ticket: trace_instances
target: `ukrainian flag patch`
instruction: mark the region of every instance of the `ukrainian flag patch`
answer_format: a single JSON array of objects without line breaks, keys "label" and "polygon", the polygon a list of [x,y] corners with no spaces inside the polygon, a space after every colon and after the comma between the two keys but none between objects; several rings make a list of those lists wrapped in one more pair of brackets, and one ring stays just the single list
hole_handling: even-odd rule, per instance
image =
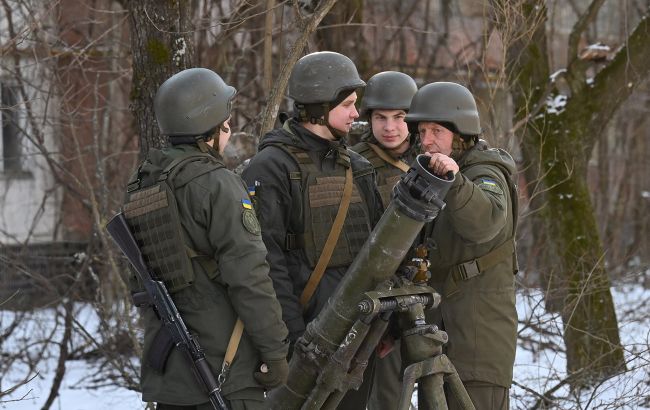
[{"label": "ukrainian flag patch", "polygon": [[251,199],[242,199],[242,205],[244,209],[251,209],[253,208],[252,203],[250,200]]},{"label": "ukrainian flag patch", "polygon": [[256,189],[255,186],[248,186],[247,188],[249,196],[254,197],[256,193]]},{"label": "ukrainian flag patch", "polygon": [[501,195],[503,195],[503,191],[501,189],[494,180],[483,178],[481,178],[479,185],[478,183],[479,188],[485,191],[492,192]]}]

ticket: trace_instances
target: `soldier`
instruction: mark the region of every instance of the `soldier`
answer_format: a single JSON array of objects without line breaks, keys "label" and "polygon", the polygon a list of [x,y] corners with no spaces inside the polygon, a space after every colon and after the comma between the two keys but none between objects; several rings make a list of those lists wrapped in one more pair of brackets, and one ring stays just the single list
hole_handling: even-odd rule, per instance
[{"label": "soldier", "polygon": [[[321,311],[382,213],[380,198],[375,186],[373,167],[358,154],[347,149],[343,141],[358,113],[355,107],[357,97],[356,90],[365,86],[351,60],[345,56],[334,52],[316,52],[302,57],[294,68],[289,79],[288,94],[294,101],[295,117],[284,122],[282,128],[271,131],[262,138],[258,152],[242,174],[250,187],[255,187],[263,238],[268,249],[271,274],[289,332],[292,344],[304,333],[306,324]],[[367,389],[348,393],[340,408],[365,408]]]},{"label": "soldier", "polygon": [[[285,382],[288,371],[286,357],[288,349],[287,330],[281,319],[281,308],[275,296],[259,226],[243,181],[226,169],[220,156],[231,134],[229,124],[232,100],[237,91],[210,69],[192,68],[177,73],[162,84],[155,97],[154,110],[162,134],[169,137],[170,147],[160,150],[152,148],[127,187],[129,194],[138,193],[161,181],[161,175],[167,179],[177,203],[177,221],[170,221],[185,240],[186,255],[190,255],[189,271],[173,277],[161,276],[189,330],[199,338],[215,377],[219,375],[230,338],[238,316],[244,324],[244,330],[234,358],[221,389],[230,409],[264,409],[265,390]],[[144,401],[158,402],[157,410],[206,410],[212,407],[182,353],[172,348],[167,357],[159,321],[152,309],[145,309],[144,313],[145,335],[141,381]],[[167,248],[163,253],[170,258],[169,265],[180,264],[182,255],[167,255]],[[259,370],[261,361],[268,365],[265,374]],[[155,248],[157,243],[143,245]]]},{"label": "soldier", "polygon": [[[453,184],[445,199],[446,206],[434,221],[422,230],[421,241],[428,249],[432,275],[431,284],[442,294],[442,302],[433,319],[450,336],[445,351],[455,366],[477,410],[509,409],[509,390],[512,380],[517,334],[517,316],[515,305],[514,274],[517,268],[515,245],[515,234],[517,222],[517,191],[513,180],[516,169],[513,159],[506,151],[489,147],[486,141],[478,138],[481,132],[478,112],[474,98],[467,88],[452,82],[436,82],[424,86],[415,94],[406,120],[412,132],[418,132],[423,152],[431,156],[430,169],[437,175],[455,174]],[[450,409],[458,409],[459,405],[452,394],[446,394]]]},{"label": "soldier", "polygon": [[[366,158],[373,166],[377,175],[377,184],[385,208],[390,201],[393,187],[417,155],[413,134],[409,134],[408,125],[404,120],[417,88],[415,81],[409,75],[399,72],[387,71],[378,73],[368,80],[361,106],[361,117],[369,119],[370,129],[352,149]],[[378,349],[379,357],[376,366],[370,399],[368,405],[369,410],[392,410],[397,408],[401,389],[400,375],[401,371],[401,361],[398,341],[394,342],[392,336],[387,336]]]}]

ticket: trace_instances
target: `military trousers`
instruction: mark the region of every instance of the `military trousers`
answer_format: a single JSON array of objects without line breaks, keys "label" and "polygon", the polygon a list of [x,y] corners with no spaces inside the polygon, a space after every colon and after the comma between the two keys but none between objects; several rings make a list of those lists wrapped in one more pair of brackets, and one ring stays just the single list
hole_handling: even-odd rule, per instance
[{"label": "military trousers", "polygon": [[[473,381],[463,382],[476,410],[509,410],[509,388],[485,382]],[[449,410],[463,410],[460,404],[447,388],[445,385],[445,392]]]},{"label": "military trousers", "polygon": [[[230,410],[264,410],[268,409],[268,405],[265,402],[265,394],[263,389],[248,388],[243,390],[237,391],[230,394],[223,399]],[[214,408],[210,402],[206,402],[198,405],[188,406],[183,406],[161,403],[157,403],[156,410],[213,410]]]},{"label": "military trousers", "polygon": [[402,386],[401,377],[401,369],[402,365],[399,340],[395,340],[393,349],[388,355],[381,359],[377,358],[375,365],[375,370],[370,397],[368,404],[368,410],[394,410],[398,408],[400,395]]}]

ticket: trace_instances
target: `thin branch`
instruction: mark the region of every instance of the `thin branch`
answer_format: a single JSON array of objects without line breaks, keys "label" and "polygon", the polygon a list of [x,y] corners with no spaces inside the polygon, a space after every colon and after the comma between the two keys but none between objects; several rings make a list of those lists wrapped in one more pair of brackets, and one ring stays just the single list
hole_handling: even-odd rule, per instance
[{"label": "thin branch", "polygon": [[272,129],[274,125],[282,98],[291,72],[295,64],[301,55],[308,41],[310,35],[314,32],[321,21],[334,5],[337,0],[325,0],[319,4],[312,16],[306,21],[297,14],[297,24],[300,29],[300,34],[290,50],[286,60],[282,67],[262,114],[260,129],[260,135],[263,135]]}]

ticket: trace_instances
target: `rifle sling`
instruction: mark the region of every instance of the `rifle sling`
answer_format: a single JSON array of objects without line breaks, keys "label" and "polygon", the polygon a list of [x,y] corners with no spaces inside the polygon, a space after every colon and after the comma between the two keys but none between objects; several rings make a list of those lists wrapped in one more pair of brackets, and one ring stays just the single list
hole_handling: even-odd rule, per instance
[{"label": "rifle sling", "polygon": [[[168,358],[175,344],[173,339],[165,327],[161,327],[155,336],[147,356],[147,362],[150,367],[159,372],[163,373]],[[244,326],[242,321],[238,318],[230,338],[226,351],[223,364],[223,368],[229,368],[236,354],[243,332]]]},{"label": "rifle sling", "polygon": [[353,173],[350,166],[346,170],[345,182],[341,202],[333,224],[328,236],[322,252],[314,269],[300,297],[300,304],[305,308],[313,295],[321,279],[330,260],[339,237],[342,230],[343,226],[351,200],[353,187]]},{"label": "rifle sling", "polygon": [[238,348],[240,342],[244,327],[243,323],[239,317],[236,322],[227,347],[224,359],[223,367],[230,367]]},{"label": "rifle sling", "polygon": [[393,158],[379,147],[374,144],[367,144],[381,159],[404,172],[408,172],[410,166],[404,162]]}]

